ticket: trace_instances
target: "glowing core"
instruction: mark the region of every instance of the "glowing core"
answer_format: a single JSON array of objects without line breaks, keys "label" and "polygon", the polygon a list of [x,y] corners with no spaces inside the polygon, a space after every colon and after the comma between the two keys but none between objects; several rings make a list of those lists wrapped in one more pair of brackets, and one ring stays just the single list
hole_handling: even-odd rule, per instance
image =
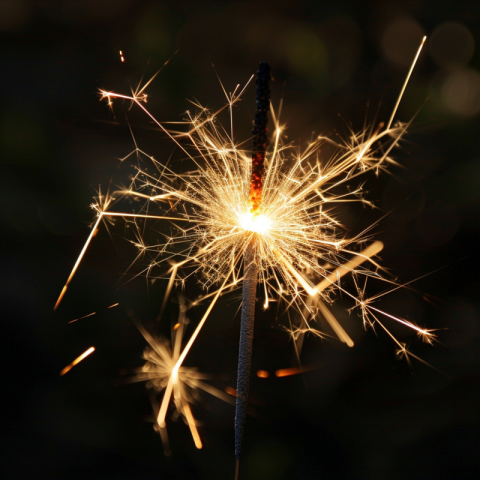
[{"label": "glowing core", "polygon": [[263,214],[255,215],[250,212],[248,212],[240,216],[240,226],[246,230],[258,233],[263,234],[267,232],[271,225],[271,220]]}]

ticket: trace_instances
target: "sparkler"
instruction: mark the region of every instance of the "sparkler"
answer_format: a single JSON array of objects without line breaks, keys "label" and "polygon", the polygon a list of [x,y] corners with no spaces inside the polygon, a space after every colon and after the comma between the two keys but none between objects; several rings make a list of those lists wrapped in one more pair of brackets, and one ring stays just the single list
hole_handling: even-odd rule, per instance
[{"label": "sparkler", "polygon": [[[235,438],[236,476],[238,476],[238,469],[247,411],[254,327],[255,308],[258,272],[257,262],[255,258],[257,238],[253,235],[247,247],[244,256],[244,273],[239,350],[236,411],[235,420]],[[270,66],[265,62],[261,62],[257,74],[257,94],[255,119],[253,131],[253,145],[251,182],[249,198],[250,207],[249,228],[253,230],[256,222],[260,222],[262,199],[263,182],[265,171],[265,156],[266,150],[268,113],[270,105],[270,92],[269,88]]]},{"label": "sparkler", "polygon": [[[181,285],[195,274],[207,292],[200,301],[210,300],[207,309],[184,348],[171,357],[168,371],[162,378],[164,393],[157,417],[159,427],[164,428],[168,405],[180,387],[183,362],[220,296],[243,284],[242,327],[249,324],[244,318],[253,320],[257,283],[263,292],[263,307],[268,309],[271,299],[280,300],[300,313],[300,325],[289,329],[298,355],[305,333],[324,335],[317,327],[317,320],[324,318],[342,342],[353,347],[353,341],[328,308],[339,291],[352,301],[366,328],[378,325],[387,332],[408,360],[409,353],[404,344],[393,336],[381,318],[396,322],[417,332],[423,341],[431,342],[434,336],[431,331],[383,311],[374,305],[386,292],[367,298],[365,286],[368,279],[386,281],[393,291],[401,286],[383,277],[381,267],[373,258],[383,248],[379,242],[371,243],[371,229],[349,239],[345,234],[343,228],[332,212],[332,206],[344,202],[370,203],[363,197],[361,185],[348,190],[344,188],[367,172],[379,173],[395,162],[391,155],[412,122],[393,122],[400,101],[425,39],[423,39],[388,124],[371,125],[359,132],[350,131],[348,140],[338,142],[324,136],[318,136],[302,151],[284,141],[279,113],[270,108],[274,126],[271,149],[254,149],[254,159],[233,140],[233,107],[241,98],[252,77],[242,90],[239,86],[230,94],[225,93],[228,102],[214,114],[195,102],[196,113],[187,112],[186,131],[170,128],[156,120],[145,106],[147,100],[146,85],[127,95],[103,91],[102,96],[112,107],[114,99],[135,103],[195,166],[194,170],[180,175],[167,164],[151,157],[137,147],[125,160],[136,154],[138,165],[129,186],[99,198],[92,206],[97,216],[90,234],[56,303],[58,307],[101,222],[122,218],[131,225],[136,233],[135,243],[140,255],[150,255],[151,261],[142,273],[154,278],[154,269],[160,268],[162,273],[155,277],[169,279],[163,306],[174,286]],[[166,240],[156,244],[148,244],[142,234],[147,222],[169,221],[173,230]],[[136,213],[111,211],[115,203],[125,196],[142,203]],[[230,111],[231,131],[227,132],[218,120],[223,111]],[[353,274],[354,292],[339,282],[347,272]],[[335,148],[335,153],[327,158],[319,151],[323,147]],[[240,386],[241,404],[245,402],[249,387]],[[146,161],[155,167],[155,174],[142,166]]]}]

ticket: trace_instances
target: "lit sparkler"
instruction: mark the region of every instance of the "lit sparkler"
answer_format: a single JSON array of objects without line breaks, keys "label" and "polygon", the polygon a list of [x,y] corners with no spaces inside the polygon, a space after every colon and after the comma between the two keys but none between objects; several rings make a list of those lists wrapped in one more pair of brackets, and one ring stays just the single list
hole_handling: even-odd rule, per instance
[{"label": "lit sparkler", "polygon": [[265,62],[261,62],[257,73],[256,106],[255,118],[253,132],[253,145],[249,200],[250,207],[245,228],[250,231],[254,232],[244,254],[244,273],[239,348],[236,400],[235,431],[236,478],[238,477],[239,463],[247,412],[254,329],[254,322],[258,272],[257,262],[255,258],[256,252],[257,236],[265,234],[271,228],[269,217],[262,218],[263,214],[262,209],[263,182],[265,175],[265,159],[266,153],[268,113],[270,105],[270,91],[269,87],[270,73],[270,66]]},{"label": "lit sparkler", "polygon": [[[149,156],[137,147],[133,153],[139,158],[139,165],[128,187],[102,198],[92,206],[98,215],[90,235],[55,306],[57,308],[102,220],[119,217],[129,222],[140,232],[140,222],[168,220],[175,231],[160,244],[148,245],[140,234],[135,242],[140,254],[150,253],[152,260],[144,272],[151,277],[153,268],[163,268],[162,278],[169,278],[164,305],[173,287],[196,275],[206,289],[217,288],[204,295],[203,300],[210,299],[207,309],[183,350],[170,357],[171,363],[163,379],[164,393],[157,417],[158,425],[163,428],[169,403],[179,389],[182,365],[219,297],[247,280],[260,284],[265,310],[273,297],[300,311],[302,324],[290,332],[297,340],[307,332],[321,334],[316,325],[317,318],[324,318],[341,341],[353,347],[353,341],[328,308],[336,292],[340,292],[353,301],[366,326],[380,325],[397,344],[404,356],[408,355],[405,345],[394,337],[380,318],[397,322],[416,331],[423,340],[431,341],[434,333],[381,310],[373,304],[386,292],[371,298],[366,298],[365,279],[384,280],[392,284],[392,291],[400,286],[381,277],[381,268],[373,258],[383,248],[379,242],[371,243],[370,229],[352,238],[346,237],[342,226],[332,213],[330,206],[343,202],[369,202],[363,197],[361,186],[345,189],[367,172],[379,173],[395,162],[391,156],[411,123],[393,122],[401,97],[424,42],[424,37],[388,124],[371,125],[358,133],[351,131],[350,138],[342,143],[320,135],[301,151],[284,142],[280,118],[271,107],[273,124],[271,146],[267,151],[260,195],[252,191],[252,163],[250,153],[234,142],[232,112],[252,78],[242,90],[238,86],[232,94],[226,94],[228,103],[214,114],[196,103],[197,113],[188,112],[187,132],[169,129],[146,109],[146,85],[127,95],[101,91],[110,106],[115,99],[133,102],[173,141],[187,159],[195,165],[194,170],[185,174],[176,173],[172,167]],[[137,213],[111,211],[114,203],[123,197],[129,197],[143,203]],[[230,110],[231,129],[228,133],[218,121],[220,112]],[[353,292],[341,284],[340,277],[352,272],[355,288]],[[322,146],[336,148],[335,154],[326,159],[319,153]],[[143,160],[155,166],[155,173],[142,167]]]}]

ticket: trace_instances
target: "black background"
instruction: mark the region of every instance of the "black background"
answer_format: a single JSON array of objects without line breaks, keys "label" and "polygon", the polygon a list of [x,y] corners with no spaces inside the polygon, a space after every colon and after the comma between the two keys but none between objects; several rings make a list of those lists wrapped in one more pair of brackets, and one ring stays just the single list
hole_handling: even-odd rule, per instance
[{"label": "black background", "polygon": [[[0,212],[4,245],[1,252],[2,300],[2,432],[3,478],[173,478],[233,478],[233,407],[205,394],[194,408],[205,448],[196,450],[184,422],[167,421],[173,455],[165,458],[159,436],[153,431],[150,402],[144,384],[122,385],[121,370],[140,366],[144,341],[126,313],[127,307],[155,331],[153,324],[166,283],[161,281],[148,286],[144,277],[122,276],[135,255],[119,222],[110,232],[101,229],[58,311],[52,307],[88,234],[93,215],[88,206],[99,185],[126,183],[131,171],[118,161],[134,148],[125,113],[142,148],[159,159],[168,158],[174,147],[140,111],[117,102],[113,114],[97,95],[100,88],[124,92],[155,73],[167,59],[173,57],[149,88],[149,109],[160,121],[181,120],[194,97],[213,110],[226,102],[215,72],[229,91],[246,82],[262,59],[270,62],[273,74],[272,99],[276,106],[283,95],[288,138],[302,142],[314,132],[347,136],[349,123],[358,132],[366,118],[388,119],[422,34],[430,36],[396,117],[406,122],[421,109],[396,157],[403,167],[367,180],[368,196],[380,209],[342,208],[337,211],[352,235],[395,208],[377,227],[377,237],[386,243],[381,261],[403,283],[430,273],[413,285],[418,291],[397,292],[383,299],[381,307],[437,331],[439,342],[434,347],[422,344],[402,328],[388,325],[417,355],[445,374],[412,359],[412,366],[396,358],[394,344],[380,332],[364,331],[355,313],[348,316],[346,299],[339,299],[332,308],[356,343],[352,350],[335,340],[306,339],[303,363],[320,366],[306,374],[285,378],[252,379],[253,416],[248,419],[241,479],[373,479],[476,478],[479,473],[479,304],[478,259],[480,179],[478,93],[480,7],[477,2],[404,1],[401,7],[391,2],[304,1],[250,2],[43,1],[0,1],[1,48],[0,131],[2,175]],[[234,385],[239,321],[237,292],[220,301],[185,363],[217,376],[210,382],[220,389]],[[273,310],[265,313],[258,308],[253,368],[273,371],[292,366],[293,348]],[[471,57],[452,40],[453,62],[441,62],[430,41],[436,29],[453,20],[468,30],[477,47]],[[235,117],[237,138],[248,138],[254,102],[254,88],[249,88]],[[63,378],[58,371],[93,344],[98,350]],[[201,292],[194,281],[184,292],[190,299]],[[174,304],[168,306],[166,323],[176,320]],[[198,321],[203,309],[189,311],[192,322]],[[469,87],[474,92],[469,100],[457,100]],[[71,324],[67,322],[95,311],[95,315]],[[468,77],[473,83],[462,87],[461,80]]]}]

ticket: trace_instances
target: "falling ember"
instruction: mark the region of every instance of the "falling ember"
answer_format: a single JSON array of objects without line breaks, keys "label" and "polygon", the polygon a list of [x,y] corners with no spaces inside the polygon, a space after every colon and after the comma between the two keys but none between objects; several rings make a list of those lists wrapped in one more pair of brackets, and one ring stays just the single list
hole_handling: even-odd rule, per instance
[{"label": "falling ember", "polygon": [[73,361],[72,363],[67,366],[60,372],[60,376],[62,376],[69,372],[73,367],[79,363],[89,355],[95,351],[95,347],[91,347]]},{"label": "falling ember", "polygon": [[126,61],[124,59],[123,53],[120,49],[120,56],[121,62],[122,62]]},{"label": "falling ember", "polygon": [[275,373],[276,377],[283,377],[290,376],[302,373],[313,370],[321,367],[319,366],[321,365],[309,365],[307,366],[297,367],[282,369],[277,370]]},{"label": "falling ember", "polygon": [[[97,314],[99,312],[93,312],[89,314],[88,314],[73,320],[72,320],[67,323],[74,323],[78,321],[92,316]],[[115,307],[119,305],[119,303],[116,303],[108,307],[106,307],[106,309],[110,309]]]},{"label": "falling ember", "polygon": [[73,323],[83,319],[87,318],[96,314],[96,312],[93,312],[89,314],[82,317],[80,317],[69,322],[69,323]]},{"label": "falling ember", "polygon": [[264,370],[258,370],[257,372],[257,376],[260,378],[268,378],[269,376],[269,372]]}]

